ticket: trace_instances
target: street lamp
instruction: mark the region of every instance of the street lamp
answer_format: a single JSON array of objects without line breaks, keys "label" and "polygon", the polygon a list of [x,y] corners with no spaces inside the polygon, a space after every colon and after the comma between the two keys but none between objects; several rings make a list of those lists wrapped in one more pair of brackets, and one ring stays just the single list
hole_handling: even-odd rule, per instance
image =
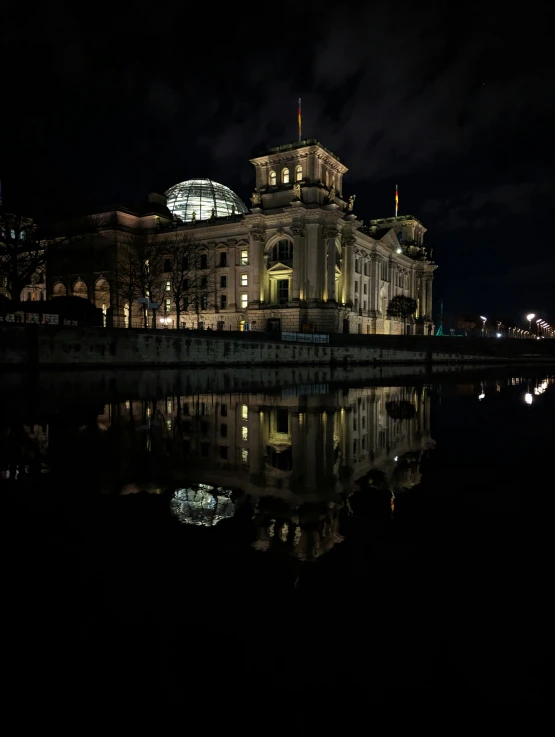
[{"label": "street lamp", "polygon": [[487,318],[483,316],[480,316],[480,318],[483,322],[482,335],[484,338],[485,334],[485,327],[487,320]]},{"label": "street lamp", "polygon": [[529,323],[529,329],[531,333],[531,320],[535,318],[535,314],[533,313],[531,313],[526,316],[526,318]]}]

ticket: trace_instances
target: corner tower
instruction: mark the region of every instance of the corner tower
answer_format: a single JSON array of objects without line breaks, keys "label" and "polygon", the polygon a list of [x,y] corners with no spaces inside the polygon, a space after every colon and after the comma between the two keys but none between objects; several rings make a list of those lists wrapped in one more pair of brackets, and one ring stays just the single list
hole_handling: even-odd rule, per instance
[{"label": "corner tower", "polygon": [[250,159],[256,171],[256,188],[255,197],[264,210],[274,210],[288,205],[291,201],[300,199],[307,206],[318,207],[334,201],[341,206],[344,202],[342,198],[343,186],[343,176],[348,170],[339,158],[315,139],[307,139],[296,143],[292,143],[271,148],[260,155]]}]

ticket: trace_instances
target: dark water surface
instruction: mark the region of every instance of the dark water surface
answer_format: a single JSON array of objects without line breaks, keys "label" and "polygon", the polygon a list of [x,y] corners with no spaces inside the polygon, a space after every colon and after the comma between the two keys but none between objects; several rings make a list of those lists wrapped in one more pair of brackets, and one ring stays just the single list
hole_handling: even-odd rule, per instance
[{"label": "dark water surface", "polygon": [[363,380],[338,385],[313,381],[237,390],[231,377],[228,391],[208,392],[180,372],[109,380],[92,374],[52,375],[38,381],[0,377],[2,404],[0,460],[5,550],[5,665],[12,701],[26,709],[31,688],[34,701],[45,698],[53,709],[87,701],[96,711],[113,702],[196,706],[208,720],[264,720],[266,732],[286,714],[293,720],[285,732],[301,734],[315,720],[327,734],[334,713],[350,714],[380,703],[395,705],[542,702],[546,697],[552,661],[552,512],[555,399],[554,369],[499,371],[431,378]]}]

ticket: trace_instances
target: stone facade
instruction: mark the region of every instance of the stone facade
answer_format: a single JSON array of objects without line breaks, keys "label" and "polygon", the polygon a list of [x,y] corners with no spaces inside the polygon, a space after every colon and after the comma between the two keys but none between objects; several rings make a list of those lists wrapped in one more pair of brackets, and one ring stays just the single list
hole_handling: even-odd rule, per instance
[{"label": "stone facade", "polygon": [[[140,214],[119,208],[98,215],[103,244],[76,265],[78,255],[74,246],[70,275],[61,260],[49,270],[49,294],[79,294],[102,306],[115,327],[140,326],[142,307],[123,298],[117,282],[121,282],[121,251],[146,234],[163,249],[168,240],[181,238],[206,248],[206,267],[212,276],[210,304],[181,314],[179,327],[221,330],[257,330],[402,334],[404,323],[387,318],[388,301],[399,294],[414,298],[418,306],[416,315],[410,319],[407,332],[423,332],[432,328],[432,282],[435,267],[423,246],[424,227],[413,215],[371,221],[367,227],[354,214],[354,198],[343,198],[343,175],[348,171],[338,158],[314,139],[271,149],[251,160],[257,177],[250,214],[176,223],[165,206],[162,195],[151,195],[148,209]],[[174,302],[165,293],[156,314],[157,327],[178,327]],[[161,281],[171,281],[171,271],[160,275]]]}]

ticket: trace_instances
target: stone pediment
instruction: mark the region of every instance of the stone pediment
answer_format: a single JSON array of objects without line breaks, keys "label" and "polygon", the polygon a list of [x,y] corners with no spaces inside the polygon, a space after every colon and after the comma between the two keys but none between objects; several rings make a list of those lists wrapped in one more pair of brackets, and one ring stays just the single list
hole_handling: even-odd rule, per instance
[{"label": "stone pediment", "polygon": [[276,262],[268,269],[268,273],[277,272],[292,271],[292,264],[289,262]]}]

